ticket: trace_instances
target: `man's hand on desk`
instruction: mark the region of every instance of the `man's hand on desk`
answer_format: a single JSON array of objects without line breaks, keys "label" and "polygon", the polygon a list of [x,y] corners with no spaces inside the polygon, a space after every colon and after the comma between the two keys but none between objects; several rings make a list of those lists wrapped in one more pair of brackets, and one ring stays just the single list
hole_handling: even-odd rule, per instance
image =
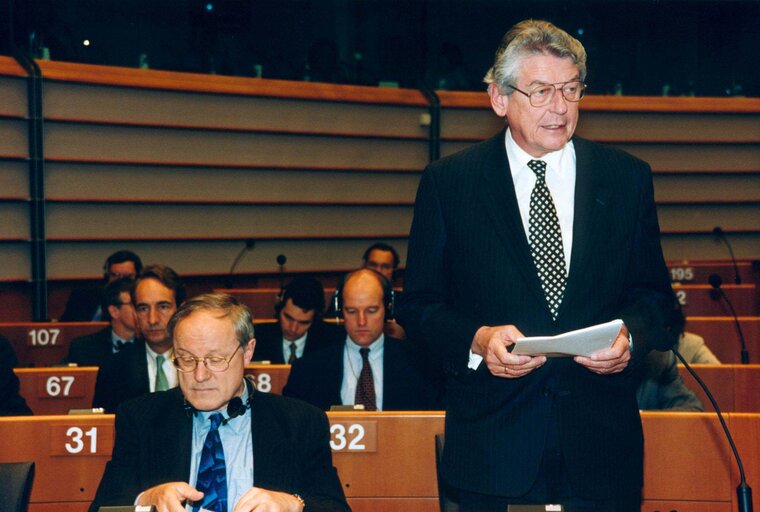
[{"label": "man's hand on desk", "polygon": [[171,482],[153,487],[143,492],[139,497],[136,504],[139,505],[153,505],[157,507],[158,512],[185,512],[184,501],[197,501],[203,498],[203,493],[195,489],[186,483],[182,482]]},{"label": "man's hand on desk", "polygon": [[620,372],[626,368],[631,357],[630,348],[629,333],[625,325],[623,325],[620,332],[613,343],[611,347],[597,352],[590,357],[578,356],[574,357],[575,362],[598,374],[611,374]]},{"label": "man's hand on desk", "polygon": [[253,487],[244,494],[235,506],[232,512],[301,512],[303,509],[303,504],[295,495]]},{"label": "man's hand on desk", "polygon": [[512,355],[507,348],[514,344],[514,340],[524,336],[514,325],[506,325],[492,327],[488,326],[481,327],[476,333],[472,343],[471,350],[476,354],[481,355],[484,359],[490,372],[495,376],[503,378],[517,378],[522,377],[546,363],[546,357],[542,356]]}]

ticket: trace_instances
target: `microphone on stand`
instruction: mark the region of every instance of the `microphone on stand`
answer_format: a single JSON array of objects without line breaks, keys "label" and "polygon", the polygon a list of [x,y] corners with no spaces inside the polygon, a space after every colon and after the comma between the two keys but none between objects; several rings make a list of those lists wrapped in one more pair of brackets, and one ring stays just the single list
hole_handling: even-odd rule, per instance
[{"label": "microphone on stand", "polygon": [[241,260],[245,253],[255,248],[256,241],[253,239],[246,239],[245,244],[243,248],[238,254],[234,260],[230,268],[226,282],[226,288],[232,288],[233,282],[232,280],[233,274],[238,264]]},{"label": "microphone on stand", "polygon": [[280,287],[279,297],[280,301],[284,294],[284,267],[287,261],[287,257],[283,254],[277,256],[276,260],[279,267],[279,275]]},{"label": "microphone on stand", "polygon": [[720,226],[713,227],[713,234],[722,241],[727,248],[734,268],[735,276],[734,280],[735,284],[741,284],[742,281],[740,275],[737,262],[733,252],[732,247],[725,233]]},{"label": "microphone on stand", "polygon": [[749,364],[749,355],[746,346],[745,341],[738,316],[731,302],[721,287],[722,283],[722,278],[716,274],[711,274],[708,279],[709,284],[713,287],[713,291],[717,298],[723,297],[723,299],[728,305],[732,314],[739,337],[741,345],[741,364]]},{"label": "microphone on stand", "polygon": [[716,413],[731,448],[740,473],[740,483],[736,489],[738,501],[738,508],[739,512],[753,512],[752,495],[752,489],[747,483],[743,465],[737,449],[717,403],[708,388],[702,380],[690,366],[674,346],[671,350],[692,376],[703,390],[710,401]]}]

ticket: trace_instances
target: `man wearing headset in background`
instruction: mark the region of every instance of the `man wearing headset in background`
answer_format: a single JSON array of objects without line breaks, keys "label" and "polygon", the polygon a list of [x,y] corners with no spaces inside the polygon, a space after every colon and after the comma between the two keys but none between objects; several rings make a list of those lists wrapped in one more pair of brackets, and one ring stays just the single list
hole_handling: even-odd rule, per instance
[{"label": "man wearing headset in background", "polygon": [[277,323],[256,325],[257,341],[256,361],[268,361],[273,364],[291,364],[303,355],[325,347],[330,344],[339,342],[340,330],[337,326],[322,321],[325,307],[324,289],[319,281],[312,277],[299,277],[290,282],[283,290],[282,296],[275,308]]},{"label": "man wearing headset in background", "polygon": [[435,393],[431,384],[425,380],[422,366],[411,350],[413,345],[383,334],[386,314],[390,300],[390,283],[382,274],[370,269],[361,269],[347,274],[338,290],[338,311],[346,331],[345,342],[308,354],[294,362],[283,395],[301,399],[325,410],[334,405],[362,405],[368,410],[422,410],[435,408]]},{"label": "man wearing headset in background", "polygon": [[247,512],[261,509],[284,512],[349,510],[331,457],[327,417],[323,413],[305,403],[258,391],[244,379],[244,367],[252,360],[255,342],[250,310],[229,295],[207,294],[186,301],[169,321],[168,330],[174,346],[174,363],[179,372],[179,388],[143,396],[123,404],[116,413],[116,435],[112,458],[108,464],[90,511],[95,512],[101,505],[155,505],[160,512],[191,510]]}]

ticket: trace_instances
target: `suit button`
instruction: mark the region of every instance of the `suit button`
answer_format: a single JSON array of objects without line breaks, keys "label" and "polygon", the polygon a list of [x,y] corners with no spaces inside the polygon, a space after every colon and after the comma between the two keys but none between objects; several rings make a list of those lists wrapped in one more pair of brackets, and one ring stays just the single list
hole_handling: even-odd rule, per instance
[{"label": "suit button", "polygon": [[550,387],[546,386],[547,387],[544,387],[542,391],[542,395],[545,397],[548,397],[552,395],[552,391]]}]

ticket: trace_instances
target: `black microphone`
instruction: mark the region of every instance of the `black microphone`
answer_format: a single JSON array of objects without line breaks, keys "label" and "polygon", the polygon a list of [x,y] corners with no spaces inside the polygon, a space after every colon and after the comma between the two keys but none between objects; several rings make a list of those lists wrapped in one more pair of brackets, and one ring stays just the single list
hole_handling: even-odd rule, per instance
[{"label": "black microphone", "polygon": [[228,277],[226,283],[226,288],[232,288],[233,283],[232,278],[234,272],[238,264],[241,260],[245,253],[255,248],[256,242],[254,239],[246,239],[245,245],[238,254],[234,260],[232,264],[228,273]]},{"label": "black microphone", "polygon": [[722,427],[736,460],[740,475],[740,483],[737,487],[738,508],[739,512],[752,512],[753,508],[752,501],[752,492],[751,488],[747,483],[745,474],[742,462],[735,444],[718,405],[713,396],[706,385],[702,380],[690,366],[674,346],[672,351],[696,381],[705,393],[713,407]]},{"label": "black microphone", "polygon": [[281,299],[284,294],[284,267],[287,261],[287,257],[283,254],[277,256],[276,260],[279,267],[279,271],[280,289],[279,298]]},{"label": "black microphone", "polygon": [[246,411],[248,407],[248,404],[244,404],[242,400],[238,395],[230,400],[226,411],[228,417],[222,421],[221,425],[225,425],[234,418],[243,415]]},{"label": "black microphone", "polygon": [[728,249],[732,262],[734,268],[735,276],[734,280],[735,284],[741,284],[742,281],[740,275],[737,262],[733,252],[732,247],[725,233],[720,226],[713,227],[713,234],[718,238],[725,244]]},{"label": "black microphone", "polygon": [[738,316],[731,302],[721,287],[722,283],[722,278],[716,274],[711,274],[708,278],[708,282],[713,287],[713,291],[717,294],[717,297],[722,297],[729,307],[732,314],[739,337],[741,345],[741,364],[749,364],[749,355],[746,346],[745,341]]}]

